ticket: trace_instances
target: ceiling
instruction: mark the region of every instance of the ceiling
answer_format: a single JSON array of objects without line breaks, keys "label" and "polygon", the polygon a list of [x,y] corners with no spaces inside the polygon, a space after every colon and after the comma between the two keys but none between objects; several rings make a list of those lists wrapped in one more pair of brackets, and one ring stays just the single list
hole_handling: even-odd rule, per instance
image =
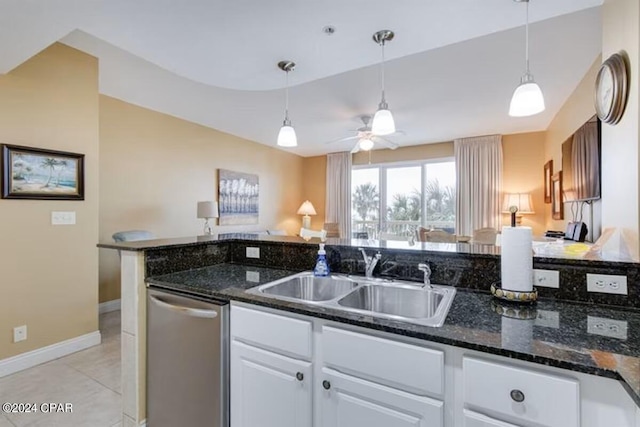
[{"label": "ceiling", "polygon": [[[351,135],[348,130],[359,127],[358,115],[375,112],[379,98],[380,49],[370,38],[379,29],[392,29],[397,37],[386,46],[387,99],[398,126],[407,133],[393,138],[402,146],[450,140],[457,137],[497,133],[514,133],[544,130],[601,52],[601,0],[531,0],[531,68],[545,95],[548,110],[534,117],[514,119],[507,115],[509,99],[524,70],[524,5],[510,0],[406,0],[393,2],[376,0],[233,0],[134,0],[36,0],[30,1],[0,0],[0,72],[7,72],[57,40],[100,58],[100,93],[272,146],[283,118],[285,74],[276,68],[277,61],[290,58],[299,65],[290,75],[290,115],[298,135],[299,147],[287,150],[305,156],[350,149],[353,143],[325,144],[329,141]],[[321,28],[333,24],[337,32],[327,37]]]}]

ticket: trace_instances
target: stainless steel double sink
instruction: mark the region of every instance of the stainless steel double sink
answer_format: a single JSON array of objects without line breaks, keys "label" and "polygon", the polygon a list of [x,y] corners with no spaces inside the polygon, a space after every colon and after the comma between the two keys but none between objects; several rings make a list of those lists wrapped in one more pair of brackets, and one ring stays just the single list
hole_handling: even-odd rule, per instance
[{"label": "stainless steel double sink", "polygon": [[314,277],[313,272],[304,272],[246,290],[250,293],[281,300],[292,301],[377,317],[393,319],[426,326],[438,327],[443,325],[456,291],[453,286],[431,285],[424,286],[420,283],[353,276],[333,275],[326,277]]}]

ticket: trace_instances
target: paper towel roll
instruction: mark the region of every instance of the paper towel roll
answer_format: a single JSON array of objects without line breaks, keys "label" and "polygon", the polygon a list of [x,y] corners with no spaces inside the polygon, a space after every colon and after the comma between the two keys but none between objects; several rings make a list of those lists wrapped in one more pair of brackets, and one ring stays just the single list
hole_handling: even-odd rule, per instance
[{"label": "paper towel roll", "polygon": [[530,292],[533,288],[533,266],[532,243],[532,232],[530,227],[503,227],[501,241],[501,285],[503,289],[524,292]]}]

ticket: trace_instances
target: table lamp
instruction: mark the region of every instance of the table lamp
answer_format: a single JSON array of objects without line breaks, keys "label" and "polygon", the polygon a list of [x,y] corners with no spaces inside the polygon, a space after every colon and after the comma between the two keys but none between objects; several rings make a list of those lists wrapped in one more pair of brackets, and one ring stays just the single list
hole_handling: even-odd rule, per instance
[{"label": "table lamp", "polygon": [[302,228],[311,229],[311,220],[310,215],[317,215],[316,211],[314,207],[310,201],[306,200],[300,207],[297,212],[298,215],[303,215],[302,224]]},{"label": "table lamp", "polygon": [[522,221],[522,214],[534,214],[535,212],[533,209],[532,198],[529,193],[509,193],[504,196],[503,208],[502,213],[510,213],[509,207],[513,206],[517,206],[516,221],[519,226]]},{"label": "table lamp", "polygon": [[205,219],[204,228],[204,234],[208,235],[212,235],[212,229],[209,223],[209,218],[218,218],[218,203],[215,201],[200,201],[197,205],[197,217],[201,219]]}]

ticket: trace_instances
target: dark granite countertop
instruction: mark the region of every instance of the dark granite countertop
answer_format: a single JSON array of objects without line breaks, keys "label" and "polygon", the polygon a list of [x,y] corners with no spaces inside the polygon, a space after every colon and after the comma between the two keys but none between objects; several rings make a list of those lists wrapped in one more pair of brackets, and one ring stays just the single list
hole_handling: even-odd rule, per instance
[{"label": "dark granite countertop", "polygon": [[[500,312],[518,316],[511,306],[499,305],[489,294],[458,290],[444,325],[438,329],[409,323],[346,312],[308,304],[278,300],[244,292],[248,288],[282,278],[296,272],[231,264],[220,264],[209,267],[154,277],[146,279],[151,286],[163,288],[208,298],[240,301],[344,323],[508,357],[620,380],[636,403],[640,406],[640,312],[550,300],[540,300],[530,314],[520,310],[520,315],[532,315],[533,319],[527,320],[504,316]],[[598,318],[627,322],[626,332],[621,328],[618,339],[586,332],[589,324],[598,323]]]},{"label": "dark granite countertop", "polygon": [[[218,243],[225,242],[259,242],[269,244],[317,246],[320,241],[317,237],[307,241],[297,236],[281,236],[247,233],[223,233],[210,235],[113,243],[98,243],[98,248],[140,252]],[[500,256],[500,246],[493,245],[466,243],[449,243],[393,241],[354,239],[327,238],[324,243],[328,246],[353,247],[413,252],[418,252],[470,255],[477,257],[490,257],[494,258]],[[555,245],[551,242],[536,242],[534,257],[538,262],[555,263],[570,263],[574,265],[606,266],[613,262],[620,266],[630,265],[634,266],[638,265],[631,260],[618,258],[614,256],[604,255],[597,252],[576,255],[561,250],[563,244]],[[569,247],[576,242],[568,242]],[[550,250],[551,246],[556,249]]]},{"label": "dark granite countertop", "polygon": [[242,265],[225,263],[202,268],[178,272],[146,279],[147,283],[153,287],[167,289],[196,296],[221,300],[230,300],[226,292],[229,288],[243,290],[274,281],[296,273],[292,271],[258,267],[250,267]]}]

